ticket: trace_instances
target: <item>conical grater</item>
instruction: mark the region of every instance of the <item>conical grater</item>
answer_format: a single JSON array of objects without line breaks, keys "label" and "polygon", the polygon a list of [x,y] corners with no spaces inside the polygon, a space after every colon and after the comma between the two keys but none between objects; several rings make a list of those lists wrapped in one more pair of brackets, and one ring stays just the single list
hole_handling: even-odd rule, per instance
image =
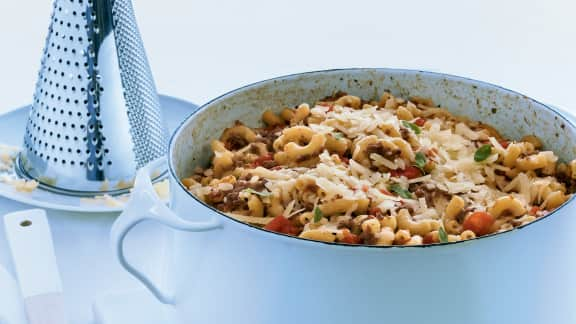
[{"label": "conical grater", "polygon": [[[42,188],[70,195],[86,196],[121,193],[129,189],[138,168],[164,155],[167,150],[167,137],[163,126],[159,100],[138,29],[130,0],[55,0],[33,102],[27,123],[23,149],[16,164],[17,171],[21,177],[37,180]],[[163,170],[156,170],[158,176]]]}]

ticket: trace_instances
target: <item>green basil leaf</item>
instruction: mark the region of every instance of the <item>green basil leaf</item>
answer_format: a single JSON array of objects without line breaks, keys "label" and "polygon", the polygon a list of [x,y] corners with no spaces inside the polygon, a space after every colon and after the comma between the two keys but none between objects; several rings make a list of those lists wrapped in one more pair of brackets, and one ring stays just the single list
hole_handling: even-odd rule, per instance
[{"label": "green basil leaf", "polygon": [[407,190],[403,188],[398,184],[392,184],[389,188],[389,190],[399,195],[400,197],[408,199],[412,199],[412,194]]},{"label": "green basil leaf", "polygon": [[448,236],[443,226],[441,226],[438,231],[439,242],[440,241],[442,243],[448,243]]},{"label": "green basil leaf", "polygon": [[421,131],[420,127],[413,123],[406,121],[405,122],[403,119],[402,124],[404,127],[412,129],[412,132],[413,130],[415,134],[420,134],[421,132]]},{"label": "green basil leaf", "polygon": [[243,190],[243,191],[247,193],[254,194],[264,197],[267,197],[271,195],[273,193],[269,192],[260,192],[256,191],[251,188],[247,188]]},{"label": "green basil leaf", "polygon": [[490,155],[492,151],[492,146],[487,144],[484,145],[477,149],[474,155],[474,159],[476,162],[480,162],[486,160]]},{"label": "green basil leaf", "polygon": [[323,214],[322,212],[318,206],[316,206],[314,210],[314,219],[313,217],[314,223],[320,222],[319,221],[323,218]]},{"label": "green basil leaf", "polygon": [[427,163],[427,160],[425,155],[421,152],[417,152],[415,156],[415,165],[425,174],[424,169]]}]

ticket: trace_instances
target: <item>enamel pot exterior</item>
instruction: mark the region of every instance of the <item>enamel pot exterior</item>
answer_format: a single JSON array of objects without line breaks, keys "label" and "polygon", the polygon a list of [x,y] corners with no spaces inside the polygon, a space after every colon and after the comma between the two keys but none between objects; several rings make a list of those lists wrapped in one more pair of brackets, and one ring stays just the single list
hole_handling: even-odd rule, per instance
[{"label": "enamel pot exterior", "polygon": [[[156,262],[166,270],[164,284],[146,283],[157,296],[177,312],[182,323],[240,323],[244,324],[333,323],[570,323],[576,321],[576,259],[574,255],[576,220],[573,214],[574,200],[570,200],[555,212],[526,226],[508,232],[463,242],[424,247],[383,247],[349,246],[309,241],[269,232],[230,219],[191,196],[179,183],[178,179],[190,174],[195,165],[208,165],[210,156],[209,143],[237,119],[256,127],[262,112],[272,107],[279,109],[322,98],[340,90],[367,98],[376,98],[385,90],[404,97],[415,95],[431,98],[454,113],[489,123],[508,137],[517,139],[527,134],[534,134],[541,138],[546,148],[555,150],[563,161],[576,157],[574,145],[576,130],[570,121],[552,109],[520,94],[478,81],[429,72],[381,69],[351,69],[306,73],[265,81],[236,90],[206,104],[184,122],[172,137],[170,151],[172,213],[190,224],[191,233],[183,225],[173,233],[170,257]],[[165,211],[149,217],[161,222]],[[112,238],[119,236],[122,228],[121,223]],[[122,215],[118,222],[128,219]],[[134,197],[131,205],[138,203]]]}]

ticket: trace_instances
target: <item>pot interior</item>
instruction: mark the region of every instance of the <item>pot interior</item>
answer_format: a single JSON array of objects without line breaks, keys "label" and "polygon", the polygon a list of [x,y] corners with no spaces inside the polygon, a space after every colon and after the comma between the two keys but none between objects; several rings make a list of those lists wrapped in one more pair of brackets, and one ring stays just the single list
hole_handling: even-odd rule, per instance
[{"label": "pot interior", "polygon": [[576,147],[573,143],[576,136],[576,129],[567,119],[545,105],[525,96],[497,86],[464,78],[429,72],[406,70],[380,69],[349,69],[313,72],[282,77],[253,84],[230,92],[206,104],[184,122],[172,139],[170,147],[171,165],[178,178],[189,176],[197,165],[205,167],[209,165],[212,154],[210,142],[219,137],[223,130],[238,120],[251,127],[260,126],[262,113],[269,108],[279,113],[284,107],[293,107],[304,102],[312,104],[316,101],[338,91],[342,91],[367,99],[377,99],[385,90],[402,97],[419,96],[433,99],[435,103],[455,114],[484,122],[496,128],[504,137],[518,140],[525,135],[536,135],[542,142],[546,150],[552,150],[564,161],[573,160],[576,155]]}]

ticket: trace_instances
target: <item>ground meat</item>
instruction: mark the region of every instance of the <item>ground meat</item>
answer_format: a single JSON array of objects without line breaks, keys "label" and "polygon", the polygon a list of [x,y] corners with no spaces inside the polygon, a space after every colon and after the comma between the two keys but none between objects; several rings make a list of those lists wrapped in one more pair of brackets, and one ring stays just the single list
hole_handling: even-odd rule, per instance
[{"label": "ground meat", "polygon": [[296,162],[302,162],[307,160],[313,157],[313,155],[307,154],[306,155],[302,155],[297,157],[296,160]]},{"label": "ground meat", "polygon": [[382,145],[379,143],[375,143],[371,144],[368,144],[366,148],[367,153],[377,153],[382,150]]},{"label": "ground meat", "polygon": [[392,150],[384,148],[381,143],[375,143],[373,144],[368,144],[366,148],[366,152],[369,154],[375,153],[380,155],[387,159],[392,160],[396,159],[401,154],[401,150],[399,149],[394,149]]},{"label": "ground meat", "polygon": [[506,171],[497,169],[495,170],[494,171],[495,174],[500,176],[504,176],[506,175]]},{"label": "ground meat", "polygon": [[401,136],[403,139],[408,141],[410,138],[411,134],[409,130],[407,128],[401,127],[400,130]]},{"label": "ground meat", "polygon": [[238,167],[243,168],[252,163],[254,155],[241,153],[236,152],[234,155],[233,162],[235,167]]},{"label": "ground meat", "polygon": [[297,157],[295,161],[298,162],[302,162],[310,160],[317,157],[321,154],[322,151],[317,151],[319,152],[314,152],[310,154],[308,154],[302,155]]},{"label": "ground meat", "polygon": [[279,137],[278,133],[279,134],[283,128],[275,126],[277,127],[273,127],[261,128],[255,129],[256,133],[260,135],[257,139],[257,141],[264,143],[269,151],[273,151],[273,142]]},{"label": "ground meat", "polygon": [[260,179],[255,182],[251,182],[244,180],[238,180],[234,185],[232,190],[224,192],[218,192],[224,197],[221,199],[221,203],[215,205],[217,209],[227,212],[234,210],[243,209],[247,207],[247,202],[243,199],[239,197],[240,192],[244,190],[249,188],[259,192],[265,189],[265,179]]},{"label": "ground meat", "polygon": [[474,208],[468,207],[466,208],[464,208],[460,213],[456,215],[455,219],[460,223],[463,223],[464,220],[466,215],[469,213],[474,211]]},{"label": "ground meat", "polygon": [[223,203],[217,204],[216,207],[220,210],[224,211],[225,212],[229,212],[235,210],[242,209],[246,206],[246,202],[245,200],[240,198],[239,196],[239,192],[230,192],[225,195]]},{"label": "ground meat", "polygon": [[337,92],[330,96],[328,96],[324,98],[321,100],[319,101],[335,101],[340,98],[347,95],[347,93],[342,91],[337,91]]},{"label": "ground meat", "polygon": [[427,207],[434,207],[434,199],[440,195],[442,195],[449,199],[451,197],[448,193],[443,191],[432,185],[419,183],[417,184],[411,184],[409,190],[418,198],[424,197],[426,201]]},{"label": "ground meat", "polygon": [[252,154],[259,155],[261,155],[260,149],[257,145],[251,144],[250,145],[248,149],[248,152]]},{"label": "ground meat", "polygon": [[551,174],[546,174],[543,169],[538,169],[534,170],[534,171],[537,177],[544,177],[549,175]]},{"label": "ground meat", "polygon": [[251,173],[247,173],[241,176],[237,179],[247,181],[251,179],[253,175]]},{"label": "ground meat", "polygon": [[565,181],[566,187],[568,192],[576,192],[576,181],[569,179],[566,183]]},{"label": "ground meat", "polygon": [[261,178],[257,181],[248,183],[248,187],[256,191],[262,191],[266,188],[265,187],[266,180]]},{"label": "ground meat", "polygon": [[249,144],[245,139],[239,136],[232,136],[226,141],[225,146],[228,150],[232,150],[235,151],[240,149],[244,147]]},{"label": "ground meat", "polygon": [[576,183],[567,172],[556,172],[556,179],[557,177],[559,183],[564,184],[566,187],[568,192],[574,192],[576,187]]},{"label": "ground meat", "polygon": [[206,196],[206,200],[211,204],[216,204],[222,202],[224,198],[224,192],[217,190],[213,190]]},{"label": "ground meat", "polygon": [[269,169],[273,168],[279,165],[278,164],[276,161],[272,160],[267,160],[262,163],[262,167]]},{"label": "ground meat", "polygon": [[349,229],[352,228],[353,224],[352,219],[345,219],[347,220],[342,220],[337,224],[337,228],[339,229],[343,229],[345,228]]},{"label": "ground meat", "polygon": [[375,235],[375,234],[368,231],[367,232],[363,232],[357,237],[364,243],[362,244],[372,245],[376,245],[376,244],[378,240]]},{"label": "ground meat", "polygon": [[429,207],[432,206],[433,202],[433,199],[432,192],[422,187],[424,186],[420,186],[415,190],[413,191],[416,197],[420,198],[424,197],[426,201],[426,203]]},{"label": "ground meat", "polygon": [[300,201],[301,207],[304,208],[308,210],[313,210],[315,208],[315,204],[313,202],[305,201]]}]

